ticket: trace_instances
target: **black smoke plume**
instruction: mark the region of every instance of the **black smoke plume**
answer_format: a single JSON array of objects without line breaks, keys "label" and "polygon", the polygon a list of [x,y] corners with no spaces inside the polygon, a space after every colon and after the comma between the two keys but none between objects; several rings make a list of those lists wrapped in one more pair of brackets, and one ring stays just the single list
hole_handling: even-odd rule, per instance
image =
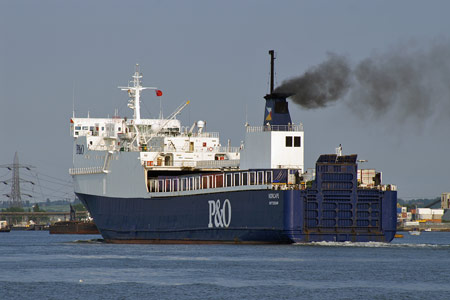
[{"label": "black smoke plume", "polygon": [[352,66],[345,57],[334,54],[328,54],[328,58],[322,63],[310,69],[301,76],[284,81],[274,92],[281,93],[294,93],[291,99],[296,103],[307,109],[321,108],[339,100],[346,100],[353,110],[358,112],[378,115],[392,112],[402,120],[412,116],[423,120],[431,115],[438,109],[450,112],[450,43],[441,42],[432,44],[425,49],[419,49],[410,45],[400,45],[384,53],[373,55]]},{"label": "black smoke plume", "polygon": [[346,58],[332,53],[328,53],[328,59],[319,65],[310,69],[301,76],[290,79],[284,82],[274,90],[274,93],[280,93],[293,94],[290,98],[296,103],[306,108],[317,108],[324,107],[331,102],[336,101],[344,95],[350,85],[350,77],[351,71],[350,66]]}]

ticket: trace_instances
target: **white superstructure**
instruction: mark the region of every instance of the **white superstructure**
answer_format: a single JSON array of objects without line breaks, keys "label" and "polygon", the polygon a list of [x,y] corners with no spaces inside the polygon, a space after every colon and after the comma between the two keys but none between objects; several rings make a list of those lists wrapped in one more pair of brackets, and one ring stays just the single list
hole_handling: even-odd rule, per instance
[{"label": "white superstructure", "polygon": [[275,125],[271,126],[246,126],[245,147],[242,153],[241,164],[241,169],[276,169],[274,168],[297,169],[301,174],[304,169],[304,138],[303,125],[299,125],[279,126]]},{"label": "white superstructure", "polygon": [[[225,170],[286,168],[299,170],[300,175],[304,169],[303,152],[303,125],[293,125],[283,129],[275,128],[246,126],[245,144],[239,147],[223,146],[220,141],[218,132],[206,132],[206,122],[200,120],[185,128],[176,117],[189,102],[182,103],[168,118],[150,119],[142,119],[140,113],[141,94],[145,90],[155,90],[158,96],[163,94],[155,87],[143,87],[141,83],[142,75],[137,68],[128,87],[119,87],[122,91],[127,91],[129,96],[128,106],[133,110],[133,120],[116,116],[109,118],[71,118],[71,134],[74,138],[73,165],[69,172],[74,178],[75,192],[96,195],[120,197],[149,197],[149,178],[164,174],[165,176],[176,175],[188,172],[216,172]],[[244,155],[241,161],[241,151]]]}]

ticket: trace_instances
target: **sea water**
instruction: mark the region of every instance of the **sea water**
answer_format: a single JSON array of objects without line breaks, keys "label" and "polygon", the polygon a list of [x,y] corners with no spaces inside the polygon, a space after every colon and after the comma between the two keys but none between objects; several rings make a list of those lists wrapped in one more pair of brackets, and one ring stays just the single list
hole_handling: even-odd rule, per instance
[{"label": "sea water", "polygon": [[450,233],[424,232],[419,236],[411,236],[405,233],[403,239],[396,239],[391,243],[322,243],[287,245],[126,245],[102,243],[100,235],[51,235],[45,231],[13,231],[9,233],[0,233],[0,299],[251,299],[450,299]]}]

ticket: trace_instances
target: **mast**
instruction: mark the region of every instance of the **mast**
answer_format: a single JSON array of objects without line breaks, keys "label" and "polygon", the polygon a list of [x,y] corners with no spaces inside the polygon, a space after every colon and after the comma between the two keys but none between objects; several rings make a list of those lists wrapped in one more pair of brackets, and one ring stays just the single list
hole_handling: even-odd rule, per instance
[{"label": "mast", "polygon": [[134,103],[135,108],[134,111],[134,119],[137,121],[141,119],[140,116],[140,91],[143,89],[141,85],[141,80],[139,80],[143,77],[139,72],[139,67],[137,63],[136,67],[136,71],[132,77],[133,79],[134,89],[133,89],[135,94]]},{"label": "mast", "polygon": [[147,89],[156,90],[156,87],[143,87],[141,84],[142,73],[139,72],[139,64],[136,64],[136,68],[135,72],[132,77],[133,78],[132,82],[132,86],[128,85],[127,87],[123,87],[119,86],[120,89],[124,91],[128,91],[129,99],[128,107],[134,110],[133,117],[135,121],[135,124],[139,124],[141,119],[140,110],[140,99],[141,91]]}]

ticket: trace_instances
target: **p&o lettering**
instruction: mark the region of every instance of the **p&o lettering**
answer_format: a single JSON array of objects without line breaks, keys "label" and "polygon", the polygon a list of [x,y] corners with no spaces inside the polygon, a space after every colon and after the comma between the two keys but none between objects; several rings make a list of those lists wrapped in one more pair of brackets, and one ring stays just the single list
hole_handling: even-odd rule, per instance
[{"label": "p&o lettering", "polygon": [[230,224],[231,220],[231,204],[229,200],[225,199],[222,206],[220,200],[208,200],[209,208],[209,223],[207,227],[212,228],[214,227],[219,228],[223,227],[228,228]]}]

